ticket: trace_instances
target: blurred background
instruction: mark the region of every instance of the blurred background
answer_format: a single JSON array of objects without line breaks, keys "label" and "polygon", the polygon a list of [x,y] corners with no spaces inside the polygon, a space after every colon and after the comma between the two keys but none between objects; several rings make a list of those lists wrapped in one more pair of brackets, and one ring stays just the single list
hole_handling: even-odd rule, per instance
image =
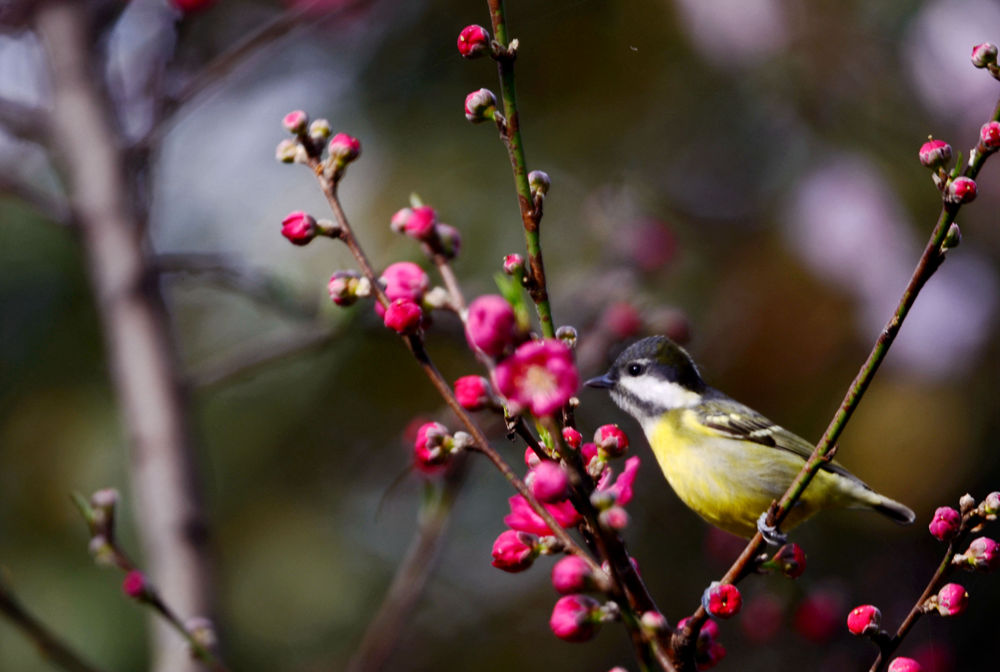
[{"label": "blurred background", "polygon": [[[556,322],[579,327],[582,376],[597,375],[630,338],[661,332],[685,339],[708,381],[803,436],[818,439],[898,298],[938,215],[939,196],[916,152],[930,133],[967,155],[1000,95],[1000,83],[968,62],[973,44],[1000,41],[1000,6],[989,0],[794,3],[777,0],[657,1],[507,0],[511,35],[519,39],[518,91],[528,163],[553,178],[541,229]],[[462,61],[454,45],[461,27],[490,18],[482,0],[370,0],[345,9],[328,0],[296,28],[259,49],[177,111],[151,158],[150,230],[192,404],[212,537],[221,634],[232,670],[344,670],[413,536],[425,482],[410,470],[405,428],[418,416],[453,423],[405,349],[365,304],[337,310],[325,295],[330,272],[353,266],[346,248],[325,241],[296,249],[281,238],[279,222],[292,209],[330,216],[308,170],[274,162],[282,114],[298,107],[361,139],[364,151],[340,189],[347,213],[377,267],[422,256],[414,244],[389,232],[389,218],[415,192],[464,235],[456,269],[468,296],[491,291],[503,254],[524,251],[509,164],[493,127],[468,125],[460,109],[466,92],[498,84],[491,60]],[[960,213],[963,241],[922,293],[889,358],[840,442],[839,459],[875,488],[917,510],[918,524],[904,529],[858,511],[822,515],[792,536],[808,553],[809,569],[795,582],[769,576],[745,582],[745,613],[720,627],[729,655],[718,670],[868,669],[874,649],[847,634],[843,619],[854,604],[875,603],[894,629],[931,575],[944,549],[925,530],[934,508],[1000,489],[998,300],[1000,296],[1000,163],[995,157],[979,176],[979,199]],[[86,531],[67,495],[112,486],[124,491],[122,543],[137,550],[123,431],[78,234],[59,221],[60,182],[45,150],[4,134],[0,138],[0,184],[30,186],[34,205],[8,189],[0,205],[0,572],[24,603],[93,662],[113,671],[146,669],[145,613],[120,594],[118,573],[96,568],[88,556]],[[550,558],[515,576],[489,566],[511,490],[485,460],[473,460],[437,564],[417,609],[406,615],[388,670],[636,669],[623,629],[610,625],[589,645],[568,645],[550,635]],[[119,121],[133,139],[150,131],[146,84],[157,76],[179,83],[295,3],[225,0],[183,18],[164,0],[132,0],[100,44]],[[643,462],[626,538],[657,601],[672,623],[693,611],[706,584],[719,577],[743,545],[708,529],[664,484],[639,430],[598,391],[584,390],[578,418],[585,437],[606,421],[623,425]],[[994,626],[1000,586],[996,576],[961,574],[972,600],[964,617],[923,619],[899,652],[921,658],[930,672],[987,669],[1000,653]],[[34,106],[48,101],[44,54],[30,29],[0,34],[0,96]],[[428,333],[428,348],[449,380],[477,370],[455,320],[444,317]],[[9,623],[0,620],[0,669],[30,672],[51,669]],[[522,450],[494,426],[495,445],[520,470]]]}]

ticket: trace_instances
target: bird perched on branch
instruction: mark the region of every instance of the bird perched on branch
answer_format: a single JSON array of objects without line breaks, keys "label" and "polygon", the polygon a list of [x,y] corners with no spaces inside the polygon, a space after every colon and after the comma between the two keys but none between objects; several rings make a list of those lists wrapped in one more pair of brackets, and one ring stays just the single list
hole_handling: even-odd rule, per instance
[{"label": "bird perched on branch", "polygon": [[[682,501],[712,525],[747,538],[760,530],[771,543],[781,541],[782,534],[764,524],[766,512],[772,502],[781,498],[815,448],[812,444],[774,423],[761,414],[707,385],[687,351],[662,335],[641,340],[623,351],[605,375],[586,381],[587,386],[608,389],[615,403],[639,422],[666,479]],[[916,515],[907,507],[876,492],[834,460],[824,463],[784,521],[785,528],[793,527],[823,508],[857,508],[875,510],[901,524],[913,523]]]}]

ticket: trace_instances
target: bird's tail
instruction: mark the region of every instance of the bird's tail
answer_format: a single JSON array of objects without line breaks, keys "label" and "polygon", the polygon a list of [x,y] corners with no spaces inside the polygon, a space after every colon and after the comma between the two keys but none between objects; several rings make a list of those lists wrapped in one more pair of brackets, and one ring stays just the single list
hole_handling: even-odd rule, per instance
[{"label": "bird's tail", "polygon": [[891,519],[898,524],[912,524],[916,517],[914,512],[906,506],[900,503],[880,495],[880,502],[872,504],[872,508],[879,513]]}]

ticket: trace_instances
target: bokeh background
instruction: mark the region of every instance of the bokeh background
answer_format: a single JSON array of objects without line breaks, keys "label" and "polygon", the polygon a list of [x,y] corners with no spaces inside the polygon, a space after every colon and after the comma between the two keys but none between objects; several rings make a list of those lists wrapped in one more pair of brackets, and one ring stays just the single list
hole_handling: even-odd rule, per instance
[{"label": "bokeh background", "polygon": [[[972,44],[1000,40],[1000,6],[988,0],[867,2],[508,0],[511,33],[520,40],[518,86],[529,165],[552,175],[542,232],[556,321],[581,328],[581,358],[595,375],[624,343],[606,344],[639,317],[638,335],[667,332],[683,337],[711,383],[804,436],[818,439],[897,299],[937,216],[939,197],[915,152],[930,133],[967,154],[1000,94],[1000,84],[968,63]],[[410,470],[404,432],[415,416],[451,421],[406,351],[365,305],[337,310],[324,295],[330,272],[352,266],[347,250],[328,242],[295,249],[280,237],[278,222],[291,209],[329,216],[308,171],[274,162],[282,113],[299,107],[362,139],[363,155],[341,188],[345,207],[377,266],[421,256],[413,244],[389,232],[388,218],[416,192],[464,235],[457,271],[469,296],[490,291],[501,257],[523,248],[509,166],[493,128],[467,124],[460,109],[466,92],[497,83],[491,61],[463,62],[454,48],[465,24],[489,22],[481,0],[373,0],[325,21],[318,17],[268,45],[181,110],[154,156],[151,237],[167,268],[164,285],[191,394],[212,527],[222,633],[233,670],[337,670],[345,667],[412,537],[425,483]],[[997,312],[1000,295],[1000,166],[994,158],[980,175],[978,200],[960,213],[963,242],[925,289],[878,378],[842,438],[839,459],[873,486],[916,509],[919,523],[906,529],[856,511],[823,515],[793,535],[810,557],[808,573],[794,583],[770,576],[745,582],[746,614],[721,626],[729,656],[719,670],[868,669],[874,650],[847,634],[843,618],[854,603],[877,603],[890,626],[899,623],[938,562],[943,548],[925,532],[933,508],[1000,488]],[[145,614],[119,594],[119,575],[94,566],[68,493],[115,486],[129,496],[124,440],[78,236],[37,209],[9,195],[0,200],[0,569],[24,602],[90,659],[113,671],[146,668]],[[510,491],[484,460],[473,460],[439,560],[418,608],[406,617],[389,670],[635,669],[623,630],[610,625],[589,645],[565,645],[547,631],[553,593],[546,558],[525,574],[505,575],[488,564]],[[643,462],[627,540],[654,595],[671,622],[693,611],[706,584],[720,575],[742,545],[712,532],[665,487],[637,427],[597,391],[583,391],[579,419],[585,435],[604,422],[621,422]],[[185,77],[288,7],[277,2],[225,0],[180,22],[165,0],[133,0],[104,44],[122,121],[136,137],[149,126],[142,93],[151,66],[173,53],[169,71]],[[902,647],[937,672],[990,669],[1000,653],[995,635],[998,577],[962,574],[972,598],[968,614],[953,621],[925,618]],[[43,55],[31,33],[0,34],[0,95],[29,103],[46,103]],[[0,137],[0,170],[58,196],[58,178],[37,146]],[[456,321],[442,317],[428,334],[429,348],[449,379],[475,371]],[[0,669],[31,672],[51,669],[8,623],[0,622]],[[294,342],[310,344],[294,354],[248,369],[238,366]],[[497,447],[519,466],[521,451],[493,428]],[[127,504],[121,529],[126,545],[138,546]]]}]

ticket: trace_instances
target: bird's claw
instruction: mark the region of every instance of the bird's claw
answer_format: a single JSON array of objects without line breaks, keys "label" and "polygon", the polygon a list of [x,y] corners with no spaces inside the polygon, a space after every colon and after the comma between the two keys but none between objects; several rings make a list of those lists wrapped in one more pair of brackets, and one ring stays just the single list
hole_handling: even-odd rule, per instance
[{"label": "bird's claw", "polygon": [[712,613],[709,607],[710,603],[710,593],[715,586],[719,585],[719,581],[713,581],[704,591],[701,597],[701,604],[704,610],[710,615]]},{"label": "bird's claw", "polygon": [[757,521],[757,528],[765,540],[769,545],[776,546],[784,545],[787,541],[787,535],[779,530],[777,526],[767,525],[767,512],[763,512]]}]

